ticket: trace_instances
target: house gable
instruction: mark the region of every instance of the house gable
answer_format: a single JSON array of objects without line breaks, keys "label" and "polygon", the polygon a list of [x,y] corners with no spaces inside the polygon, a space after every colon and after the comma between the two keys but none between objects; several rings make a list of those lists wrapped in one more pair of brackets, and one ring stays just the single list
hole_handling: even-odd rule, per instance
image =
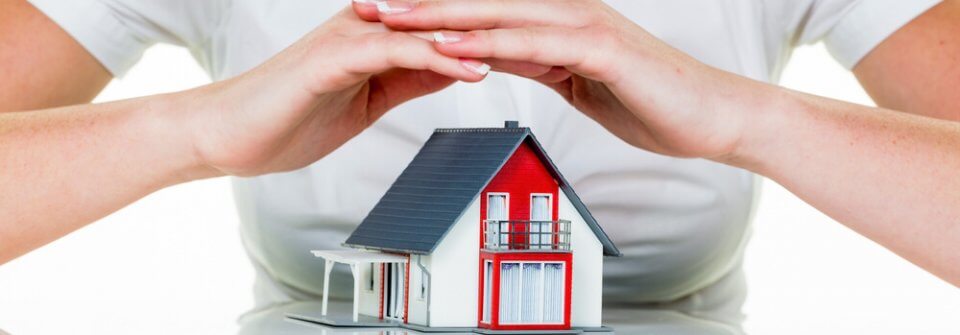
[{"label": "house gable", "polygon": [[[348,247],[415,254],[430,254],[459,219],[470,204],[476,200],[521,147],[529,148],[559,185],[559,190],[569,199],[603,246],[604,254],[608,256],[619,256],[620,252],[605,233],[547,155],[528,128],[509,128],[496,128],[438,129],[374,208],[343,245]],[[521,153],[521,157],[528,157],[527,153]]]},{"label": "house gable", "polygon": [[507,219],[514,220],[531,220],[531,199],[533,195],[539,195],[550,196],[550,215],[552,219],[557,219],[559,183],[538,155],[533,147],[532,141],[527,140],[517,149],[484,189],[481,195],[481,221],[486,220],[488,211],[488,195],[497,194],[507,195]]}]

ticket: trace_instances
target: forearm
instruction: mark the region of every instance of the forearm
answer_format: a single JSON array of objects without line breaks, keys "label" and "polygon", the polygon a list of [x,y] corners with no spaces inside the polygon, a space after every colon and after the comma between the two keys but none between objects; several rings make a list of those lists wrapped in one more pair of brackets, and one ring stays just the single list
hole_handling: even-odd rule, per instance
[{"label": "forearm", "polygon": [[761,89],[771,94],[770,104],[747,127],[739,151],[726,162],[747,168],[777,181],[809,203],[838,221],[956,285],[960,285],[960,254],[956,247],[960,242],[960,124],[846,103],[770,87]]},{"label": "forearm", "polygon": [[183,125],[177,122],[179,115],[191,107],[181,103],[187,93],[171,94],[96,105],[84,105],[37,111],[0,114],[0,219],[0,264],[56,239],[125,206],[142,197],[163,187],[210,175],[208,171],[199,167]]}]

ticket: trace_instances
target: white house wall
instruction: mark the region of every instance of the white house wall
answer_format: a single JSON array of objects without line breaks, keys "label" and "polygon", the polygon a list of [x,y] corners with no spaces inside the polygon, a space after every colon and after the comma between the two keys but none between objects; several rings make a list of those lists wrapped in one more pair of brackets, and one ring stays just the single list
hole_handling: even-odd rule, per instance
[{"label": "white house wall", "polygon": [[478,322],[477,318],[478,296],[479,228],[480,214],[479,200],[475,199],[459,220],[450,230],[429,258],[432,277],[430,297],[430,327],[476,327]]},{"label": "white house wall", "polygon": [[422,271],[418,265],[418,258],[422,257],[421,263],[430,271],[429,263],[430,261],[430,256],[426,256],[412,255],[410,259],[409,297],[408,314],[408,323],[419,325],[427,325],[427,311],[428,305],[424,295],[421,295],[421,275]]},{"label": "white house wall", "polygon": [[573,253],[573,266],[571,316],[571,327],[601,327],[603,259],[603,247],[599,240],[564,193],[560,191],[559,196],[559,202],[558,214],[560,219],[571,221],[571,249]]},{"label": "white house wall", "polygon": [[[371,273],[370,264],[365,264],[360,267],[361,278],[360,282],[359,311],[360,314],[370,316],[379,317],[380,299],[380,284],[381,280],[380,275],[380,264],[375,265],[373,273]],[[368,290],[368,281],[373,274],[374,284],[372,290]]]}]

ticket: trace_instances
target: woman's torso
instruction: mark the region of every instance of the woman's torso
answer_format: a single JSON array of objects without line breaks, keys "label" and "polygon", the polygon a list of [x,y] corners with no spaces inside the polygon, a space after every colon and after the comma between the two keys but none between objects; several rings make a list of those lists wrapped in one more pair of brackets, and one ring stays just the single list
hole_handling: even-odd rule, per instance
[{"label": "woman's torso", "polygon": [[[498,126],[505,120],[517,120],[534,131],[550,155],[601,224],[623,252],[625,257],[606,260],[604,293],[606,302],[637,303],[672,300],[702,289],[739,266],[754,200],[755,178],[749,172],[703,160],[663,157],[629,146],[574,109],[552,91],[522,79],[496,74],[479,84],[461,84],[396,108],[366,131],[314,165],[298,171],[234,180],[244,242],[261,275],[258,284],[279,288],[282,293],[262,294],[261,305],[284,297],[312,296],[321,291],[322,266],[307,250],[339,247],[409,162],[434,128]],[[783,47],[770,45],[763,35],[762,1],[685,0],[681,1],[611,0],[610,4],[664,41],[715,67],[765,81],[775,77],[781,55],[770,55]],[[244,72],[278,52],[346,6],[346,1],[316,0],[234,0],[200,60],[216,80]]]}]

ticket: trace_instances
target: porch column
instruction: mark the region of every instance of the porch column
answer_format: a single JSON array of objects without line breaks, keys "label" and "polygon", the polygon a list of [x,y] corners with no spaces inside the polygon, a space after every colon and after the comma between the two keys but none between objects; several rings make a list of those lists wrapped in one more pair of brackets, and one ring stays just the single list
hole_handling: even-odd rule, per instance
[{"label": "porch column", "polygon": [[323,290],[322,311],[322,315],[327,316],[328,306],[329,288],[330,276],[332,269],[335,264],[336,263],[330,260],[325,260],[324,279]]},{"label": "porch column", "polygon": [[353,273],[354,285],[353,312],[353,322],[358,322],[359,312],[359,304],[360,282],[360,275],[358,271],[359,267],[357,263],[350,264],[352,275]]}]

